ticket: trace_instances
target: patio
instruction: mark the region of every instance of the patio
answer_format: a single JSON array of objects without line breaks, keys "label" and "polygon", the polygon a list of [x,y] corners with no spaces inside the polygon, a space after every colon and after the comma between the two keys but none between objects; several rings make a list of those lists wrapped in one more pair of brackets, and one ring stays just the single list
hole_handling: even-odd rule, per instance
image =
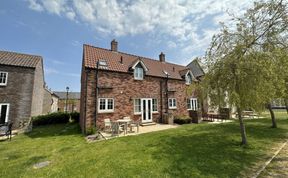
[{"label": "patio", "polygon": [[119,137],[128,136],[137,135],[145,133],[153,132],[158,131],[169,129],[176,128],[180,126],[176,124],[172,125],[166,124],[160,124],[158,123],[154,125],[144,126],[139,126],[139,131],[138,133],[136,127],[132,132],[128,131],[128,132],[124,134],[124,132],[120,132],[119,135],[112,135],[112,133],[108,132],[101,131],[100,133],[107,139],[109,139]]}]

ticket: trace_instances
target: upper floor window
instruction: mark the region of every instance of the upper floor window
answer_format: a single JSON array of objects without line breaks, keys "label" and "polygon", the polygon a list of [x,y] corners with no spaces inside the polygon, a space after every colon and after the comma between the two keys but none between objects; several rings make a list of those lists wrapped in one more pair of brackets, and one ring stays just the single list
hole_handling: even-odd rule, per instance
[{"label": "upper floor window", "polygon": [[98,103],[98,109],[99,113],[112,112],[114,112],[114,99],[112,98],[99,98]]},{"label": "upper floor window", "polygon": [[141,80],[143,80],[143,78],[144,74],[143,76],[144,71],[142,67],[141,68],[141,64],[139,67],[139,65],[135,67],[134,72],[134,79]]},{"label": "upper floor window", "polygon": [[176,99],[174,98],[169,98],[168,102],[169,106],[169,109],[176,109],[177,107]]},{"label": "upper floor window", "polygon": [[187,85],[190,85],[192,82],[192,77],[190,73],[187,73],[185,76],[185,80]]},{"label": "upper floor window", "polygon": [[6,72],[0,72],[0,86],[6,86],[7,84],[8,77],[8,73]]}]

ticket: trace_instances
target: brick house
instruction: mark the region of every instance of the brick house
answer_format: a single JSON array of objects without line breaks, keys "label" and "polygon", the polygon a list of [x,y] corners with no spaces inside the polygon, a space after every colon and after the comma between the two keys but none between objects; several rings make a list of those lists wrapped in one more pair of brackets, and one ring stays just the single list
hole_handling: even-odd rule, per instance
[{"label": "brick house", "polygon": [[[59,97],[58,106],[58,111],[65,112],[63,111],[72,112],[80,112],[80,92],[68,92],[68,102],[67,99],[67,92],[65,92],[55,91],[54,93]],[[67,103],[67,110],[66,107],[66,101]]]},{"label": "brick house", "polygon": [[187,67],[167,62],[163,53],[159,54],[159,60],[156,60],[125,53],[118,51],[118,44],[114,39],[111,43],[111,49],[105,49],[88,45],[83,45],[83,58],[81,80],[81,96],[80,119],[80,124],[83,131],[96,125],[101,128],[105,118],[109,118],[115,120],[128,116],[135,120],[139,120],[142,123],[157,122],[161,122],[165,113],[171,113],[174,115],[188,115],[188,110],[194,110],[198,109],[197,97],[195,92],[189,93],[187,89],[190,85],[198,81],[205,74],[195,77],[192,70],[196,67],[194,63]]},{"label": "brick house", "polygon": [[44,81],[43,65],[43,61],[41,56],[31,55],[5,51],[0,51],[0,124],[2,124],[9,121],[13,122],[13,127],[18,128],[24,126],[29,120],[30,116],[36,116],[42,114],[43,110]]}]

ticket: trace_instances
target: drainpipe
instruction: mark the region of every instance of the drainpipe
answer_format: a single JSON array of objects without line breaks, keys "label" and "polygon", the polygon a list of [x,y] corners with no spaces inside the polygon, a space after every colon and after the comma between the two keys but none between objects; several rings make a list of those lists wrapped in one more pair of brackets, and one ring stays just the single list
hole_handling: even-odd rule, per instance
[{"label": "drainpipe", "polygon": [[87,106],[87,102],[88,88],[88,75],[89,71],[87,70],[85,70],[86,74],[85,84],[86,88],[85,86],[86,90],[85,100],[84,103],[85,103],[84,106],[84,115],[83,119],[84,123],[83,122],[84,126],[84,133],[86,136],[86,116]]},{"label": "drainpipe", "polygon": [[161,105],[160,109],[160,113],[161,123],[163,123],[163,95],[162,97],[163,93],[163,87],[162,89],[163,85],[163,81],[160,81],[160,107]]},{"label": "drainpipe", "polygon": [[166,74],[166,112],[168,115],[168,106],[169,108],[168,103],[168,82],[169,74]]},{"label": "drainpipe", "polygon": [[99,61],[97,61],[96,68],[96,77],[95,75],[96,80],[95,95],[95,111],[94,126],[96,130],[97,113],[98,114],[97,112],[98,106],[97,102],[99,89],[98,85],[98,81],[99,73],[98,75],[99,70],[98,72],[99,66]]}]

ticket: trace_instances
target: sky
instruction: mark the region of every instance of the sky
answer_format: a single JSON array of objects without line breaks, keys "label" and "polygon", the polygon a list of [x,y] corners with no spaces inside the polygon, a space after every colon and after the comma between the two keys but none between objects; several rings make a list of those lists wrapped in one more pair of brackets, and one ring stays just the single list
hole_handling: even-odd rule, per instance
[{"label": "sky", "polygon": [[204,56],[206,50],[209,46],[213,35],[218,33],[220,28],[220,21],[229,25],[231,18],[228,14],[242,15],[246,9],[252,6],[253,1],[249,0],[0,0],[0,50],[12,51],[16,52],[39,55],[43,57],[44,63],[45,82],[52,91],[64,91],[67,85],[74,92],[80,91],[80,85],[83,44],[88,44],[99,47],[110,49],[110,42],[115,38],[118,42],[118,50],[124,52],[152,58],[158,60],[160,52],[164,52],[166,56],[166,61],[182,65],[186,65],[196,57]]}]

